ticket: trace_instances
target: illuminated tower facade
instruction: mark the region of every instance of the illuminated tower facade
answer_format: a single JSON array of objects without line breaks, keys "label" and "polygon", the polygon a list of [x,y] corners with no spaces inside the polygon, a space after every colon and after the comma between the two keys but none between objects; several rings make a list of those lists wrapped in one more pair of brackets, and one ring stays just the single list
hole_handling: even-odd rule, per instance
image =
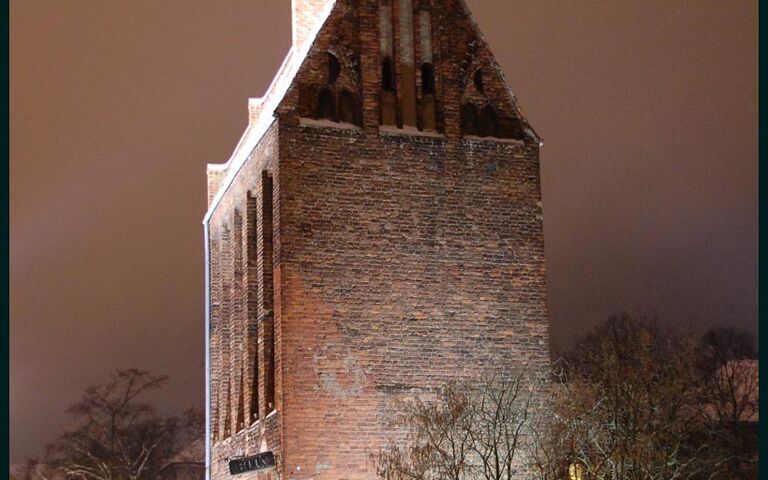
[{"label": "illuminated tower facade", "polygon": [[525,362],[543,373],[549,361],[549,348],[539,161],[540,139],[523,116],[498,65],[463,0],[293,0],[293,45],[265,96],[249,101],[249,124],[228,163],[208,166],[209,208],[204,220],[206,234],[208,473],[211,478],[349,480],[373,479],[375,475],[369,456],[394,435],[387,427],[393,401],[434,391],[447,381],[477,377],[488,365],[518,366]]}]

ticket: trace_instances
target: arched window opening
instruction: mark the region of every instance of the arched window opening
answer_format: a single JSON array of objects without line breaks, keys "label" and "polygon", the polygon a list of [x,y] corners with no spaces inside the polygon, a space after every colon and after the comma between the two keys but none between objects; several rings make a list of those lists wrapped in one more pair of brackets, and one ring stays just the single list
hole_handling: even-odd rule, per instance
[{"label": "arched window opening", "polygon": [[333,94],[329,88],[324,88],[319,93],[316,112],[316,118],[321,119],[326,119],[336,121],[336,109]]},{"label": "arched window opening", "polygon": [[491,105],[486,105],[483,110],[480,118],[479,131],[479,135],[483,137],[494,137],[498,136],[498,122],[497,115],[494,109]]},{"label": "arched window opening", "polygon": [[358,101],[354,94],[346,90],[345,90],[340,93],[339,108],[339,118],[340,122],[348,123],[358,125],[362,123],[359,118],[360,116]]},{"label": "arched window opening", "polygon": [[473,82],[476,90],[480,93],[484,93],[484,84],[483,73],[482,69],[477,69],[479,70],[476,70],[473,76]]},{"label": "arched window opening", "polygon": [[339,76],[341,72],[341,66],[339,60],[333,53],[327,52],[328,60],[328,84],[331,85],[335,83]]},{"label": "arched window opening", "polygon": [[421,67],[422,95],[434,95],[435,91],[435,87],[434,68],[430,63],[424,63]]},{"label": "arched window opening", "polygon": [[464,135],[475,135],[478,133],[477,124],[477,114],[475,106],[471,104],[465,104],[461,110],[461,127]]},{"label": "arched window opening", "polygon": [[388,92],[394,92],[395,88],[394,75],[394,71],[392,61],[390,57],[385,57],[382,63],[382,90]]}]

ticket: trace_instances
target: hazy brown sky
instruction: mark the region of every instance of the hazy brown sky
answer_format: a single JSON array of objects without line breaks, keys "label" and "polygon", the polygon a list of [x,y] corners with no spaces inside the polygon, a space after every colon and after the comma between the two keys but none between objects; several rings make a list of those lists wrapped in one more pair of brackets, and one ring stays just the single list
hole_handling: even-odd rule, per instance
[{"label": "hazy brown sky", "polygon": [[[201,220],[205,209],[205,164],[226,161],[247,123],[247,98],[261,95],[288,49],[290,40],[290,0],[13,0],[11,8],[11,460],[17,463],[34,454],[58,432],[64,410],[87,385],[102,381],[113,368],[139,366],[173,377],[162,405],[185,407],[203,403],[203,252]],[[615,310],[638,310],[667,322],[703,328],[715,324],[729,324],[757,331],[757,2],[750,0],[610,0],[468,0],[529,120],[546,141],[541,154],[552,339],[560,345]]]}]

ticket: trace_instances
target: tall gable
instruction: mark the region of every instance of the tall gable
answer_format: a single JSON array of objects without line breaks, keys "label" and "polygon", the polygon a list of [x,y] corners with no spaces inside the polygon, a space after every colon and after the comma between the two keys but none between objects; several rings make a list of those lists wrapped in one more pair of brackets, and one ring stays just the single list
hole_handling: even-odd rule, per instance
[{"label": "tall gable", "polygon": [[[490,105],[499,115],[498,129],[513,131],[516,138],[521,132],[537,141],[541,140],[530,125],[522,112],[507,80],[491,49],[465,1],[466,0],[449,0],[456,4],[451,7],[462,12],[462,27],[452,33],[460,32],[460,36],[453,41],[454,51],[458,69],[457,75],[460,80],[462,115],[461,114],[462,130],[465,134],[482,133],[476,130],[483,130],[483,112]],[[477,122],[473,124],[471,114],[477,114]]]},{"label": "tall gable", "polygon": [[541,144],[541,140],[523,114],[492,52],[464,0],[292,0],[293,18],[293,44],[284,62],[264,96],[249,102],[250,122],[228,163],[209,166],[209,213],[215,208],[223,192],[273,122],[275,111],[293,118],[292,122],[307,119],[335,122],[340,126],[362,127],[368,134],[383,130],[445,135],[449,139],[486,137],[515,140]]},{"label": "tall gable", "polygon": [[[285,108],[299,117],[372,127],[372,123],[385,128],[432,132],[454,137],[487,137],[520,140],[540,141],[522,113],[491,50],[463,0],[335,0],[332,11],[315,37],[306,41],[312,42],[289,92],[295,94]],[[322,0],[308,1],[314,5],[326,5]]]}]

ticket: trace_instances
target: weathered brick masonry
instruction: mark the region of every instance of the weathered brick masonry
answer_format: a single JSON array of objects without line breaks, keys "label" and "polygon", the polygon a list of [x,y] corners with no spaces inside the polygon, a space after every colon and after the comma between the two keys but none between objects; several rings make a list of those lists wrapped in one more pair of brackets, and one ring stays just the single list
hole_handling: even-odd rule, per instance
[{"label": "weathered brick masonry", "polygon": [[390,437],[386,425],[393,400],[432,391],[449,380],[475,377],[488,366],[517,366],[527,363],[543,372],[549,360],[539,163],[540,141],[519,110],[492,55],[461,0],[295,0],[294,47],[265,98],[251,101],[250,125],[228,164],[209,167],[209,211],[205,220],[209,231],[210,419],[210,476],[217,479],[229,477],[228,460],[269,451],[275,453],[277,467],[239,475],[242,479],[371,479],[375,476],[368,457]]}]

